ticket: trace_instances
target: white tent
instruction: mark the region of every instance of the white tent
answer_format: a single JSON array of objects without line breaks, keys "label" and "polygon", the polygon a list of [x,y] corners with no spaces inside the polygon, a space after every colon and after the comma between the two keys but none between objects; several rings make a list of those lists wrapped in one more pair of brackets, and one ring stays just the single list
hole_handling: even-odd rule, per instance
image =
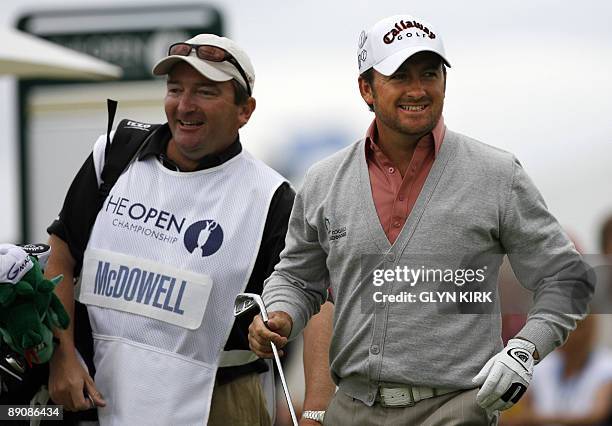
[{"label": "white tent", "polygon": [[22,78],[61,79],[81,79],[98,80],[119,78],[122,73],[121,68],[93,57],[64,47],[32,35],[10,28],[0,28],[0,74],[11,75]]}]

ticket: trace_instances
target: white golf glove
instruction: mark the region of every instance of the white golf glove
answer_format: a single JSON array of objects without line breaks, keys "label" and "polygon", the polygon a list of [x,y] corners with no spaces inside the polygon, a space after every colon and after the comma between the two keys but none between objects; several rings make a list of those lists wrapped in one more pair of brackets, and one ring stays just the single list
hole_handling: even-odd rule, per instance
[{"label": "white golf glove", "polygon": [[471,380],[475,385],[482,386],[476,397],[477,404],[489,412],[500,410],[505,410],[513,406],[525,392],[532,378],[534,362],[533,354],[536,348],[534,344],[528,341],[520,339],[511,339],[503,350],[490,359],[476,376]]}]

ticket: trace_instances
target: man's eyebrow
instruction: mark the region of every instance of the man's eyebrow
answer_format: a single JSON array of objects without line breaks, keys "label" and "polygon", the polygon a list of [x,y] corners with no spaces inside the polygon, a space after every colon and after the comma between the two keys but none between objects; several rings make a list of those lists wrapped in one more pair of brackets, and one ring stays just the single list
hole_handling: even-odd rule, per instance
[{"label": "man's eyebrow", "polygon": [[[216,87],[220,84],[218,82],[210,81],[208,82],[199,82],[194,85],[197,87]],[[180,81],[176,80],[169,79],[165,82],[168,84],[181,84]]]},{"label": "man's eyebrow", "polygon": [[432,62],[428,64],[425,64],[425,68],[438,69],[441,67],[441,62]]},{"label": "man's eyebrow", "polygon": [[206,86],[207,87],[217,87],[219,84],[219,82],[209,81],[211,82],[204,82],[196,83],[195,86],[200,87]]}]

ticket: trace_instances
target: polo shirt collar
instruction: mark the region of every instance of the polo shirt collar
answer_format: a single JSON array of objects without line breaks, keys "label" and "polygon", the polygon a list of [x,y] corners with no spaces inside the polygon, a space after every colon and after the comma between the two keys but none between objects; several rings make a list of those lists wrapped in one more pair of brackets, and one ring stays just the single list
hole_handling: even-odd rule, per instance
[{"label": "polo shirt collar", "polygon": [[[179,169],[171,160],[166,157],[167,147],[172,135],[167,122],[150,135],[148,143],[143,148],[138,157],[139,161],[147,158],[151,156],[157,157],[165,167],[172,169]],[[207,155],[200,159],[196,171],[219,166],[237,155],[242,151],[242,146],[238,137],[228,148],[221,152]]]},{"label": "polo shirt collar", "polygon": [[[425,135],[420,139],[428,138],[433,136],[435,151],[435,155],[437,155],[439,151],[443,141],[446,129],[443,116],[441,116],[436,125],[432,131],[426,135]],[[373,149],[377,148],[378,134],[376,124],[376,120],[374,119],[368,129],[366,133],[366,145]]]}]

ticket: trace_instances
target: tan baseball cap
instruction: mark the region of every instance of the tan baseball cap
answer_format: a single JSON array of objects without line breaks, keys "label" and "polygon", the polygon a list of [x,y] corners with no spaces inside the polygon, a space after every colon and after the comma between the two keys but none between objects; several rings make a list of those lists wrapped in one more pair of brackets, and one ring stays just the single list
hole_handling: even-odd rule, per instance
[{"label": "tan baseball cap", "polygon": [[[236,61],[244,72],[244,78],[237,66],[226,60],[220,62],[202,59],[198,57],[195,49],[191,49],[188,56],[176,55],[169,55],[159,61],[153,68],[152,73],[155,75],[165,75],[169,73],[173,66],[182,61],[187,63],[208,79],[221,82],[234,79],[245,88],[248,92],[253,90],[255,79],[255,75],[253,66],[248,56],[242,48],[231,39],[213,34],[200,34],[184,42],[184,43],[196,46],[199,45],[207,45],[219,47],[229,53]],[[248,85],[245,80],[245,76],[248,81]]]}]

